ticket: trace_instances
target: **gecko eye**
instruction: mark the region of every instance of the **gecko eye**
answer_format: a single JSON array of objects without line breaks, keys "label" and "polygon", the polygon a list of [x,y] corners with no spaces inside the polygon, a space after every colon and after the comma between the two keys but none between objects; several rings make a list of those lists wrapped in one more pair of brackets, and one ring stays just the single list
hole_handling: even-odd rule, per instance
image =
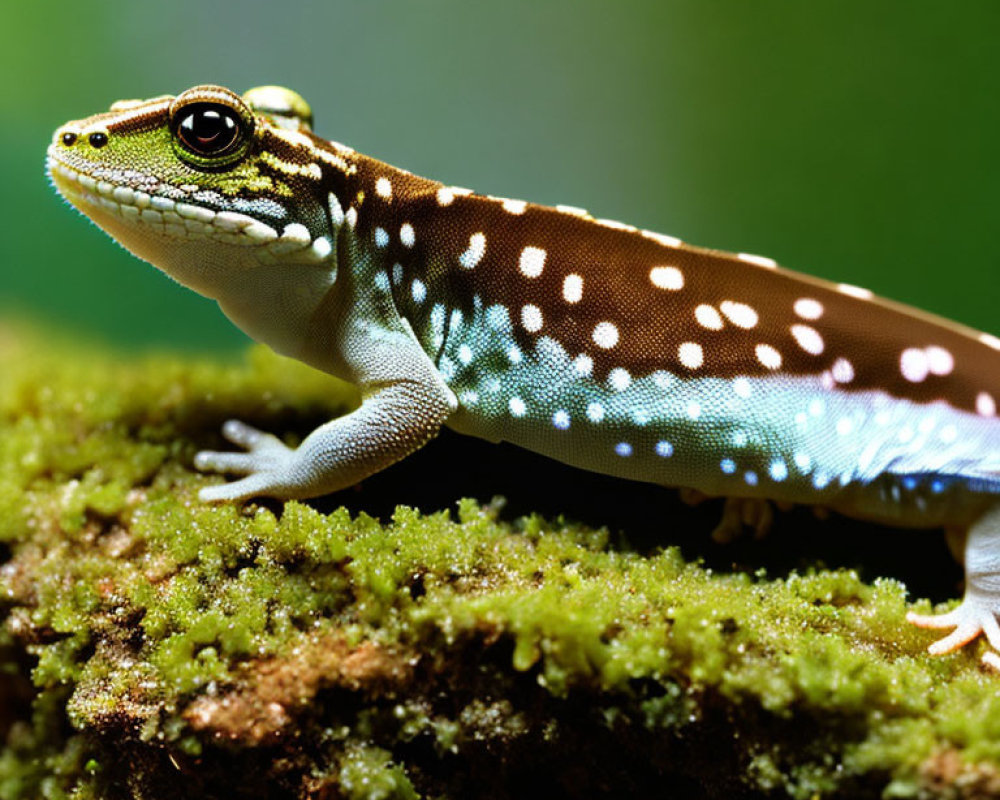
[{"label": "gecko eye", "polygon": [[197,155],[210,157],[223,155],[232,151],[242,138],[243,131],[240,118],[233,110],[222,104],[199,103],[190,105],[180,110],[175,121],[177,137],[185,147]]},{"label": "gecko eye", "polygon": [[189,166],[200,171],[220,171],[231,167],[245,157],[255,141],[255,118],[253,112],[239,96],[224,87],[205,85],[187,90],[173,99],[169,111],[169,126],[175,155]]}]

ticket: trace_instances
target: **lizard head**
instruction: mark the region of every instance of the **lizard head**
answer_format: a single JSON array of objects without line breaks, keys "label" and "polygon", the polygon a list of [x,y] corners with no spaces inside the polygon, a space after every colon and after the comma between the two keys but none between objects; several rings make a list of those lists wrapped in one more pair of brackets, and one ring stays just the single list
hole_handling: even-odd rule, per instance
[{"label": "lizard head", "polygon": [[189,287],[211,296],[218,281],[229,281],[256,265],[281,263],[323,263],[333,251],[338,215],[327,199],[353,170],[350,149],[312,136],[310,108],[298,94],[278,87],[258,87],[240,96],[223,87],[197,86],[179,95],[114,103],[108,112],[64,124],[55,133],[47,153],[47,168],[52,182],[63,197],[134,254],[150,262]]}]

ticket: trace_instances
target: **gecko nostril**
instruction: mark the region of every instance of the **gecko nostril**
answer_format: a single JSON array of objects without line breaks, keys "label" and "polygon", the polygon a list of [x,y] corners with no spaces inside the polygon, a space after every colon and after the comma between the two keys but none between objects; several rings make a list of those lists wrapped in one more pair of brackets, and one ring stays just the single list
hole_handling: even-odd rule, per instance
[{"label": "gecko nostril", "polygon": [[62,144],[66,146],[71,146],[76,143],[77,138],[77,134],[71,132],[67,132],[62,134],[61,139]]},{"label": "gecko nostril", "polygon": [[108,142],[108,136],[104,133],[96,132],[98,133],[92,133],[88,138],[89,144],[95,148],[100,148],[105,146]]}]

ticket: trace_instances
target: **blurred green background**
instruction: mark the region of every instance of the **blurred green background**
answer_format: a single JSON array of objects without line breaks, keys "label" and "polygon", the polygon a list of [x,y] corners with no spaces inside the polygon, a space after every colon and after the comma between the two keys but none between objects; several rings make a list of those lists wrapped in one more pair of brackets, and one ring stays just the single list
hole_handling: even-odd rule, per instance
[{"label": "blurred green background", "polygon": [[994,0],[943,2],[856,0],[709,0],[622,2],[587,0],[472,2],[465,0],[150,2],[102,0],[95,3],[6,3],[0,33],[0,211],[0,308],[137,347],[160,346],[207,350],[237,347],[245,340],[213,306],[127,255],[55,197],[43,176],[43,150],[57,124],[104,109],[115,99],[176,93],[196,83],[217,82],[241,91],[255,84],[277,83],[296,88],[313,104],[318,132],[421,174],[495,194],[549,203],[568,203],[708,246],[766,254],[793,268],[860,285],[998,333],[998,214],[1000,182],[1000,4]]}]

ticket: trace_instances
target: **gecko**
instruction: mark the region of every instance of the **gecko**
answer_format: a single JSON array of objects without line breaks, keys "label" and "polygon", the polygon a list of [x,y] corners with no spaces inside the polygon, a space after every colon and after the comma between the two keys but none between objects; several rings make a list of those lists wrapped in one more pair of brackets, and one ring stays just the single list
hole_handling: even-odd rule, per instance
[{"label": "gecko", "polygon": [[222,435],[243,451],[197,453],[197,469],[239,477],[200,489],[205,502],[307,498],[345,489],[414,452],[445,427],[494,442],[506,441],[583,469],[752,504],[768,501],[819,506],[853,517],[906,528],[945,527],[964,536],[965,593],[956,609],[940,615],[907,614],[918,627],[953,629],[928,647],[932,655],[952,652],[985,634],[984,664],[1000,670],[1000,475],[1000,338],[876,296],[867,289],[792,272],[766,257],[706,249],[568,206],[553,207],[479,194],[412,174],[313,133],[312,111],[300,94],[278,86],[257,87],[241,95],[219,86],[201,85],[174,96],[115,102],[108,111],[58,127],[47,152],[47,173],[60,195],[131,252],[217,304],[238,327],[276,351],[357,385],[360,407],[315,429],[296,447],[235,419],[224,423]]}]

